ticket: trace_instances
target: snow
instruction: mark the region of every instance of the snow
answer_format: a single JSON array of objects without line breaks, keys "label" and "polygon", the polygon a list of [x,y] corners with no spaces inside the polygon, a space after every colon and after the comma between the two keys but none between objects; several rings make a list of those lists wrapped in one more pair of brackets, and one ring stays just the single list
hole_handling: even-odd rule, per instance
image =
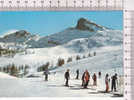
[{"label": "snow", "polygon": [[4,32],[4,34],[0,36],[0,37],[4,37],[4,36],[12,34],[18,31],[19,30],[13,29],[11,30],[7,30],[9,31]]},{"label": "snow", "polygon": [[35,49],[37,48],[33,49],[27,49],[27,51],[25,51],[29,54],[24,55],[26,54],[20,53],[14,56],[14,58],[6,57],[0,57],[1,67],[7,64],[7,65],[10,64],[15,63],[13,64],[20,65],[26,65],[24,64],[36,66],[36,65],[40,66],[38,65],[44,64],[48,61],[53,63],[55,64],[57,63],[57,59],[60,57],[67,58],[73,55],[75,55],[75,53],[70,53],[70,51],[65,48],[61,46],[56,46],[58,47],[46,48],[41,48]]},{"label": "snow", "polygon": [[[66,64],[63,66],[50,71],[49,80],[48,82],[44,81],[44,76],[40,73],[36,72],[35,75],[37,74],[41,77],[37,78],[29,78],[5,79],[1,78],[1,74],[0,77],[0,84],[1,82],[0,89],[0,96],[3,97],[84,97],[95,98],[102,97],[103,99],[101,100],[104,100],[104,97],[108,99],[113,100],[111,99],[123,100],[123,97],[119,98],[111,97],[113,96],[112,94],[100,93],[96,92],[100,90],[102,91],[105,90],[105,86],[104,79],[106,73],[109,73],[110,76],[114,74],[116,71],[118,74],[119,75],[123,75],[122,66],[123,66],[122,61],[122,49],[113,48],[113,51],[111,48],[111,51],[107,51],[103,48],[100,53],[97,54],[97,56],[92,57],[73,62]],[[98,79],[98,87],[93,87],[92,84],[92,80],[91,80],[89,85],[89,89],[80,89],[81,87],[81,80],[75,80],[75,73],[76,69],[80,69],[80,77],[85,69],[89,69],[88,70],[92,77],[93,73],[98,73],[98,71],[101,71],[102,73],[102,78],[100,79]],[[69,68],[70,70],[71,78],[69,82],[70,86],[73,86],[71,87],[65,87],[64,84],[65,80],[64,79],[64,72]],[[104,49],[105,52],[103,52]],[[6,84],[9,83],[11,84]]]},{"label": "snow", "polygon": [[11,76],[7,74],[0,72],[0,79],[10,79],[17,78],[12,76]]},{"label": "snow", "polygon": [[[118,73],[118,79],[120,80],[120,84],[117,89],[119,94],[123,94],[123,78],[122,80],[123,72],[123,36],[122,31],[118,30],[114,30],[103,27],[103,30],[98,29],[94,26],[87,24],[86,23],[87,27],[91,27],[95,29],[95,32],[83,31],[79,30],[75,28],[69,28],[57,33],[47,36],[41,37],[37,35],[32,35],[29,33],[26,34],[26,36],[21,36],[18,38],[13,35],[10,35],[5,44],[0,36],[0,44],[2,48],[6,47],[11,48],[19,48],[24,50],[24,52],[19,52],[12,58],[4,55],[0,57],[0,67],[3,67],[9,64],[13,63],[18,66],[25,65],[30,65],[29,73],[25,77],[21,78],[16,78],[7,74],[0,72],[0,97],[87,97],[93,100],[95,99],[104,100],[123,100],[123,96],[119,98],[113,97],[113,93],[99,93],[98,91],[105,91],[105,76],[107,73],[111,76],[109,78],[116,73]],[[83,73],[87,69],[92,77],[95,72],[98,76],[98,72],[101,71],[103,76],[96,82],[98,83],[97,87],[93,86],[93,82],[91,78],[89,85],[89,89],[81,89],[81,77]],[[44,81],[43,72],[37,72],[37,68],[44,64],[49,61],[51,65],[55,67],[50,70],[49,81]],[[64,58],[66,62],[68,57],[72,57],[74,61],[67,63],[60,67],[56,66],[57,60],[59,58]],[[70,69],[70,73],[71,77],[69,83],[70,87],[65,87],[64,84],[65,83],[64,74],[67,69]],[[78,68],[80,71],[80,80],[75,80],[76,71]],[[76,61],[76,55],[84,56],[85,54],[86,58],[81,59]],[[32,78],[27,78],[28,75],[39,76]],[[87,57],[87,56],[90,51],[92,57]],[[96,56],[92,56],[94,52],[96,52]],[[23,34],[24,31],[19,31]],[[49,40],[53,43],[48,43]],[[54,44],[58,43],[59,45]],[[13,32],[8,32],[11,33]]]}]

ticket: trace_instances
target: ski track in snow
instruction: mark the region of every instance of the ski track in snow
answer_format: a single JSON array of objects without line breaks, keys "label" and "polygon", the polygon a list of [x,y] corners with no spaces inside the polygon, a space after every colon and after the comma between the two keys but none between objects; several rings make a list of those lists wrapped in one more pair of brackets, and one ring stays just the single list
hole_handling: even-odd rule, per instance
[{"label": "ski track in snow", "polygon": [[[1,84],[0,95],[2,97],[35,97],[110,97],[113,95],[111,94],[107,93],[101,94],[103,93],[97,93],[97,90],[101,89],[99,87],[99,89],[95,87],[92,86],[92,80],[90,83],[88,87],[90,89],[81,89],[81,80],[75,80],[72,78],[69,83],[70,85],[70,87],[65,87],[63,83],[64,83],[64,79],[63,81],[62,77],[59,77],[59,74],[55,76],[58,77],[55,79],[54,75],[50,75],[49,80],[47,82],[43,80],[43,77],[39,78],[32,78],[14,79],[10,79],[12,78],[6,79],[0,79]],[[4,85],[8,83],[8,82],[10,82],[10,84],[8,85]],[[97,81],[100,82],[101,80],[101,79]],[[98,88],[99,86],[100,85],[98,82]],[[61,80],[62,78],[62,82]],[[120,98],[118,99],[120,100]]]},{"label": "ski track in snow", "polygon": [[[0,76],[0,97],[87,97],[92,98],[101,97],[103,98],[104,96],[106,100],[112,100],[110,99],[119,100],[123,100],[123,97],[119,98],[118,96],[117,98],[113,97],[112,98],[113,94],[107,93],[98,93],[98,91],[104,91],[105,89],[105,83],[104,78],[106,73],[109,73],[110,76],[117,72],[119,76],[123,74],[122,66],[122,49],[114,49],[116,50],[105,52],[101,52],[97,54],[97,56],[87,58],[79,60],[80,61],[74,61],[64,65],[63,66],[50,71],[51,73],[49,76],[49,81],[44,81],[44,77],[42,74],[42,72],[34,72],[33,74],[41,76],[38,78],[10,78],[10,77],[6,79],[1,75]],[[92,84],[92,80],[91,78],[88,88],[90,89],[81,89],[81,76],[85,69],[89,69],[88,70],[92,78],[93,73],[98,73],[98,71],[101,71],[102,73],[102,78],[97,80],[98,85],[97,87],[93,87]],[[65,87],[64,85],[65,81],[64,78],[64,73],[69,67],[70,71],[71,78],[69,82],[70,87]],[[80,78],[79,80],[75,80],[76,69],[80,69]],[[119,86],[118,89],[120,88]]]}]

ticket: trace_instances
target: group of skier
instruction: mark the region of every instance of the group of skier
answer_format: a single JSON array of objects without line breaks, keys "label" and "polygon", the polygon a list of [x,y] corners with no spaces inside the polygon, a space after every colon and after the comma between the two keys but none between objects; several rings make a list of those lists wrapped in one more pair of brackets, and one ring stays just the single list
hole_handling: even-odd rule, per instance
[{"label": "group of skier", "polygon": [[[112,76],[110,80],[109,73],[108,75],[107,73],[105,76],[105,85],[106,87],[105,92],[110,92],[110,88],[109,90],[110,85],[110,81],[111,81],[111,91],[113,91],[113,89],[116,93],[117,89],[116,91],[116,85],[118,84],[117,77],[117,73],[114,73],[116,74]],[[88,70],[85,70],[83,74],[82,75],[82,79],[81,77],[82,83],[82,85],[80,85],[84,88],[87,88],[88,85],[91,79],[90,80],[91,76],[90,78],[90,72],[89,74]],[[70,72],[70,71],[68,68],[64,75],[66,81],[65,82],[65,86],[69,86]],[[97,86],[97,76],[95,72],[92,77],[93,82],[93,86]],[[48,76],[49,72],[47,67],[44,72],[45,77],[45,81],[48,81]],[[74,79],[79,79],[79,69],[77,69],[76,72],[76,78]],[[101,72],[98,72],[98,78],[101,79]]]},{"label": "group of skier", "polygon": [[[88,84],[90,80],[90,75],[88,71],[89,70],[85,70],[85,71],[82,76],[82,86],[85,88],[87,88]],[[69,83],[70,74],[69,73],[69,69],[67,69],[67,71],[65,73],[65,80],[66,78],[65,86],[69,86],[68,81]],[[93,85],[96,86],[97,86],[97,76],[94,72],[94,75],[92,77],[93,81]],[[76,72],[76,78],[74,79],[79,79],[79,69],[77,69]],[[99,78],[101,76],[101,72],[99,72]]]},{"label": "group of skier", "polygon": [[[117,73],[114,73],[116,74],[112,76],[111,79],[111,90],[112,92],[114,88],[115,93],[117,91],[116,88],[117,83],[118,85],[117,77]],[[108,74],[106,74],[105,79],[106,88],[106,92],[109,92],[110,79]]]},{"label": "group of skier", "polygon": [[[106,88],[105,92],[110,92],[109,90],[110,84],[110,80],[111,82],[111,90],[112,92],[114,88],[115,93],[116,91],[117,77],[117,73],[110,78],[112,79],[109,78],[109,74],[106,74],[105,78],[105,82]],[[82,76],[82,86],[83,88],[87,88],[88,85],[90,80],[90,75],[88,71],[89,70],[85,70],[85,71]],[[65,77],[66,83],[65,81],[65,86],[69,86],[70,73],[68,72],[71,70],[67,69],[67,71],[65,73]],[[97,86],[97,76],[95,72],[92,77],[93,82],[93,86]],[[79,79],[79,69],[77,69],[76,72],[76,78],[74,79]],[[101,78],[101,72],[98,72],[98,78]]]}]

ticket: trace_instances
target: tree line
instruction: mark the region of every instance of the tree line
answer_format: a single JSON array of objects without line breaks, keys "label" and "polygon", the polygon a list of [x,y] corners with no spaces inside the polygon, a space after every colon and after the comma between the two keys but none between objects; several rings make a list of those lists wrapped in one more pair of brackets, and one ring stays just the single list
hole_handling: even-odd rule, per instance
[{"label": "tree line", "polygon": [[27,73],[28,75],[28,72],[29,66],[27,65],[16,66],[15,64],[10,64],[3,67],[0,67],[0,72],[3,72],[8,74],[12,76],[18,77],[22,77],[26,75]]},{"label": "tree line", "polygon": [[[37,72],[39,72],[44,71],[46,68],[51,69],[49,68],[59,67],[63,66],[66,62],[67,63],[73,62],[74,59],[76,61],[90,57],[96,56],[96,52],[94,52],[91,56],[91,53],[89,53],[86,55],[76,55],[76,57],[68,57],[68,59],[66,60],[63,58],[58,58],[57,61],[56,65],[52,65],[50,62],[46,62],[46,63],[41,65],[37,68]],[[0,71],[3,72],[8,73],[10,75],[17,77],[22,77],[28,74],[28,71],[30,67],[29,65],[24,65],[18,66],[13,63],[2,67],[0,67]]]},{"label": "tree line", "polygon": [[47,62],[36,69],[38,70],[36,71],[40,72],[45,70],[45,68],[50,68],[50,65],[52,69],[52,67],[60,67],[64,65],[66,63],[64,62],[69,63],[73,61],[73,60],[76,60],[76,61],[90,57],[96,56],[96,52],[94,52],[91,56],[91,53],[88,53],[88,55],[84,55],[80,56],[81,55],[75,55],[77,56],[73,58],[75,59],[72,58],[74,57],[68,57],[68,59],[66,60],[63,58],[58,58],[57,62],[55,66],[52,66],[51,65],[50,62]]}]

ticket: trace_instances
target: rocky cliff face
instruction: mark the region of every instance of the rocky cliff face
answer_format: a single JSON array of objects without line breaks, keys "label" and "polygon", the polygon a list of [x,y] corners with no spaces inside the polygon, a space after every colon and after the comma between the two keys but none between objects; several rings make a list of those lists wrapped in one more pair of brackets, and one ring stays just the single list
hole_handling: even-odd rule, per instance
[{"label": "rocky cliff face", "polygon": [[80,18],[77,23],[76,28],[76,29],[81,30],[90,31],[91,32],[95,32],[97,30],[103,30],[103,27],[96,24],[83,18]]}]

